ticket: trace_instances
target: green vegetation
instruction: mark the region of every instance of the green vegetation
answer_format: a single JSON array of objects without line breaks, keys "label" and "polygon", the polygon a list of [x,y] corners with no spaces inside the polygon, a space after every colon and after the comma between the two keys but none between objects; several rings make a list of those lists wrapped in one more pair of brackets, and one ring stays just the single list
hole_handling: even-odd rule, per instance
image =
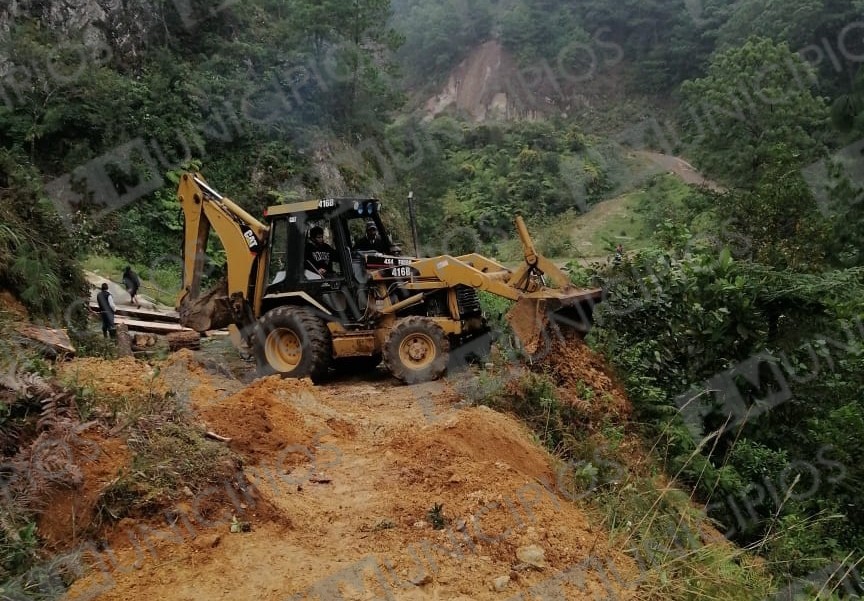
[{"label": "green vegetation", "polygon": [[[0,109],[0,288],[12,291],[37,318],[62,315],[86,292],[81,265],[117,279],[127,261],[144,277],[157,300],[171,305],[177,284],[180,226],[174,197],[178,170],[199,163],[208,179],[255,214],[277,201],[347,191],[382,195],[397,234],[404,239],[407,191],[418,199],[420,233],[427,253],[480,251],[506,261],[519,260],[510,225],[514,212],[525,215],[543,253],[561,260],[603,257],[620,241],[629,253],[623,264],[570,272],[581,285],[600,281],[609,293],[590,341],[612,361],[634,402],[640,432],[675,482],[693,494],[673,493],[652,474],[634,474],[597,492],[604,516],[626,544],[657,539],[670,544],[647,554],[652,576],[643,583],[644,598],[764,598],[767,582],[748,556],[725,544],[671,546],[669,531],[700,529],[689,504],[702,503],[731,540],[762,555],[777,584],[843,560],[858,561],[864,547],[864,512],[858,497],[864,477],[856,452],[864,436],[862,300],[864,296],[864,213],[857,151],[845,162],[832,154],[864,133],[863,43],[847,29],[861,10],[861,1],[589,0],[576,4],[562,0],[295,2],[289,10],[276,0],[238,0],[190,28],[172,2],[159,2],[162,20],[144,16],[136,35],[110,37],[110,52],[77,69],[84,39],[43,26],[44,2],[29,3],[0,45],[8,64],[32,71],[31,85],[16,86]],[[495,38],[511,52],[526,76],[542,74],[530,91],[556,107],[596,84],[632,94],[541,121],[468,123],[456,113],[429,120],[406,109],[406,98],[446,79],[450,69],[481,43]],[[593,459],[599,436],[613,447],[631,433],[625,424],[594,424],[590,436],[579,430],[586,417],[560,398],[543,374],[530,374],[504,392],[482,381],[488,403],[520,414],[551,449],[584,463],[572,481],[578,489],[605,469]],[[103,504],[109,516],[136,512],[140,501],[162,503],[178,480],[162,480],[157,468],[166,449],[180,447],[193,464],[171,464],[173,471],[195,480],[214,461],[226,469],[231,458],[217,456],[172,413],[158,431],[142,429],[135,472],[126,475]],[[619,132],[652,115],[663,121],[672,114],[682,138],[669,131],[669,145],[685,154],[727,191],[694,190],[669,174],[638,182],[618,146],[594,132]],[[32,514],[23,510],[1,525],[0,569],[12,574],[34,561]],[[0,426],[5,436],[27,401],[1,397]],[[86,189],[86,171],[102,161],[115,191]],[[484,295],[483,304],[500,326],[508,304]],[[47,375],[51,367],[41,358],[22,356],[23,368]],[[85,336],[75,342],[93,354],[110,355],[112,350]],[[73,199],[68,207],[53,204],[47,191],[60,185]],[[591,83],[565,77],[591,66],[597,59]],[[141,185],[148,190],[128,203],[121,195]],[[211,259],[217,273],[225,262],[214,244]],[[53,64],[65,77],[31,65]],[[599,67],[609,62],[621,66],[612,74]],[[140,155],[120,152],[141,142]]]},{"label": "green vegetation", "polygon": [[[426,253],[448,252],[454,254],[478,250],[494,251],[493,244],[512,236],[512,215],[521,212],[536,229],[564,221],[562,215],[583,210],[609,196],[615,184],[611,175],[621,169],[622,158],[613,146],[584,134],[576,127],[552,122],[520,123],[509,126],[493,124],[468,126],[449,118],[439,118],[428,124],[404,119],[387,130],[388,147],[393,151],[392,163],[403,167],[399,182],[391,188],[391,198],[406,198],[409,187],[419,199],[418,220],[422,238],[431,242]],[[563,256],[570,252],[567,234],[562,230],[555,249],[551,237],[544,243],[551,256]]]},{"label": "green vegetation", "polygon": [[795,164],[800,168],[821,156],[822,147],[820,137],[824,135],[828,114],[824,102],[813,94],[813,74],[810,68],[784,44],[777,44],[768,39],[752,38],[743,46],[722,52],[713,58],[705,77],[684,83],[681,89],[684,99],[682,106],[682,124],[691,142],[695,142],[694,153],[701,166],[730,184],[746,186],[752,179],[763,176],[765,167],[774,164],[779,153],[794,154]]},{"label": "green vegetation", "polygon": [[[549,375],[534,372],[508,373],[506,364],[499,364],[491,374],[481,377],[481,387],[468,393],[473,401],[518,415],[531,427],[538,438],[560,461],[556,468],[556,486],[568,498],[589,501],[592,512],[613,532],[613,541],[634,558],[639,570],[635,586],[638,599],[649,601],[668,599],[713,599],[762,601],[772,590],[772,578],[751,551],[736,547],[714,532],[709,519],[694,508],[693,499],[681,489],[663,485],[658,476],[652,473],[653,465],[637,462],[621,449],[621,440],[633,438],[628,424],[596,423],[558,389]],[[584,385],[579,397],[590,399],[592,390]]]}]

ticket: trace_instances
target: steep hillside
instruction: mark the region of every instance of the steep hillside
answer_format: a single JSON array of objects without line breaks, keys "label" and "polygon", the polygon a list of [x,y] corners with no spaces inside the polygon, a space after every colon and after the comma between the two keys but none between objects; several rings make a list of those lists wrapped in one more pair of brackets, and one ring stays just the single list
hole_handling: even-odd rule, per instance
[{"label": "steep hillside", "polygon": [[454,114],[475,122],[533,120],[556,117],[563,118],[583,116],[625,103],[627,96],[626,84],[623,74],[626,68],[616,56],[607,57],[577,71],[562,70],[560,66],[545,60],[528,66],[522,65],[500,41],[493,39],[475,47],[465,59],[449,73],[444,87],[434,96],[425,101],[424,109],[427,119],[442,114]]}]

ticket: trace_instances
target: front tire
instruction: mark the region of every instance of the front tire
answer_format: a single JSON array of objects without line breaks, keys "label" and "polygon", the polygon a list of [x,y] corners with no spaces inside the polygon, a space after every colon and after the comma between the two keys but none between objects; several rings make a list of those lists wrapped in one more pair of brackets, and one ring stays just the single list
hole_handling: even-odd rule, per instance
[{"label": "front tire", "polygon": [[442,328],[429,318],[412,316],[399,320],[388,336],[384,349],[384,359],[389,369],[394,376],[406,383],[411,384],[435,380],[441,377],[447,369],[450,346],[447,337]]},{"label": "front tire", "polygon": [[311,377],[313,381],[319,381],[326,376],[332,362],[332,339],[325,322],[308,309],[302,307],[284,306],[269,311],[258,320],[253,336],[253,349],[257,364],[259,375],[264,376],[278,373],[285,377],[296,378]]}]

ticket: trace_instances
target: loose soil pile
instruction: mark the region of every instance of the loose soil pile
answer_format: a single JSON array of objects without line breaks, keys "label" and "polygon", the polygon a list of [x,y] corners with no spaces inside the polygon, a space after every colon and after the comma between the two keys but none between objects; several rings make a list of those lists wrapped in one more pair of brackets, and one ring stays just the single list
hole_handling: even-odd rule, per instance
[{"label": "loose soil pile", "polygon": [[550,348],[538,363],[539,368],[552,376],[556,384],[565,393],[561,396],[579,406],[580,410],[594,422],[601,423],[606,419],[621,423],[629,419],[632,412],[632,407],[622,387],[608,375],[613,372],[601,356],[590,349],[576,333],[563,332],[561,337],[553,336]]},{"label": "loose soil pile", "polygon": [[312,436],[305,426],[303,417],[290,403],[290,397],[312,390],[311,382],[283,379],[277,376],[258,380],[240,392],[225,399],[217,405],[210,405],[200,409],[201,418],[209,429],[221,436],[230,438],[229,447],[254,464],[275,457],[289,446],[305,445]]},{"label": "loose soil pile", "polygon": [[66,385],[91,389],[98,393],[115,397],[136,398],[149,395],[165,396],[170,391],[170,387],[159,374],[158,370],[144,362],[126,356],[126,358],[111,360],[92,358],[81,358],[58,364],[58,373]]}]

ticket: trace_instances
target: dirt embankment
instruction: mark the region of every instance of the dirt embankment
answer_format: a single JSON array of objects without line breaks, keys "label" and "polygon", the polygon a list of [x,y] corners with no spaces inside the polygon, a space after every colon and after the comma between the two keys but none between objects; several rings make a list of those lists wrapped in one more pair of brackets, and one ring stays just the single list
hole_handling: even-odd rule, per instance
[{"label": "dirt embankment", "polygon": [[[231,439],[227,444],[244,458],[248,480],[274,513],[243,521],[175,520],[175,524],[123,524],[129,532],[114,532],[115,548],[92,556],[95,569],[72,587],[67,599],[141,600],[286,599],[296,595],[326,599],[499,599],[549,586],[560,587],[566,598],[599,598],[611,591],[621,599],[629,598],[628,579],[636,570],[622,550],[610,547],[608,531],[596,526],[580,507],[564,499],[553,487],[554,462],[519,422],[486,408],[455,409],[460,398],[443,383],[409,387],[394,385],[391,380],[350,382],[314,387],[310,383],[267,378],[243,387],[225,377],[209,373],[188,354],[161,371],[169,385],[176,384],[205,428]],[[255,496],[221,500],[230,517],[232,503],[254,516]]]}]

